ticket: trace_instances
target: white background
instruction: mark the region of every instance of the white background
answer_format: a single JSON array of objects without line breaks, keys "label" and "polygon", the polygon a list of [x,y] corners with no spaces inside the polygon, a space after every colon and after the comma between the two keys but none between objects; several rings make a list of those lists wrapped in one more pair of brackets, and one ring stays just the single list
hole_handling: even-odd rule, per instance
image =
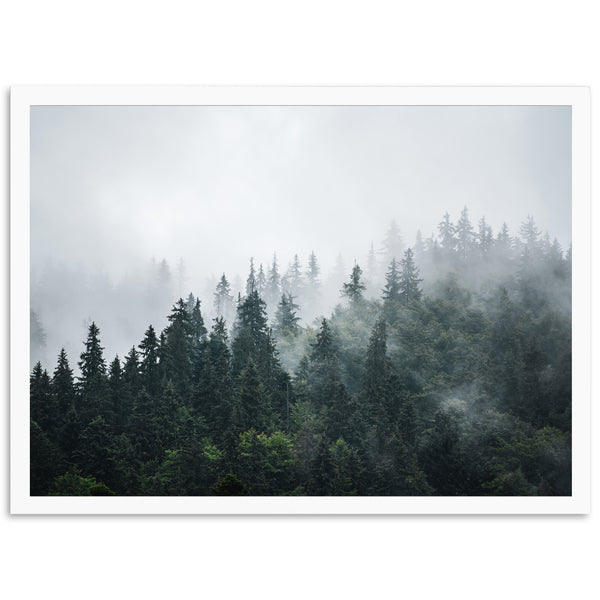
[{"label": "white background", "polygon": [[[30,2],[21,0],[3,8],[0,23],[1,128],[0,169],[4,193],[2,279],[8,281],[8,86],[16,84],[86,83],[107,84],[233,84],[576,85],[592,87],[592,178],[599,169],[593,155],[599,133],[594,119],[600,86],[598,22],[590,2],[542,2],[506,0],[498,5],[460,0],[452,2],[311,2],[147,2]],[[0,519],[1,589],[7,598],[137,598],[194,597],[355,598],[400,596],[408,598],[596,598],[600,585],[592,570],[599,564],[600,528],[595,495],[589,517],[534,517],[40,517],[8,516],[8,304],[5,290],[0,352],[0,377],[5,393],[0,481],[4,484]],[[598,463],[596,411],[593,406],[592,469]],[[599,228],[597,211],[592,207],[595,230]],[[594,341],[598,340],[598,325],[594,319]]]}]

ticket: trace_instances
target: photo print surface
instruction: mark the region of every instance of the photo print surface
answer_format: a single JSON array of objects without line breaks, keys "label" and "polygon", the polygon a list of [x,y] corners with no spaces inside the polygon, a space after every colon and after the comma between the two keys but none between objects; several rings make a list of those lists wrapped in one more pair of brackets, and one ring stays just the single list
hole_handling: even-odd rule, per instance
[{"label": "photo print surface", "polygon": [[572,492],[572,247],[572,106],[37,106],[30,108],[30,496],[267,497],[492,497],[570,496]]}]

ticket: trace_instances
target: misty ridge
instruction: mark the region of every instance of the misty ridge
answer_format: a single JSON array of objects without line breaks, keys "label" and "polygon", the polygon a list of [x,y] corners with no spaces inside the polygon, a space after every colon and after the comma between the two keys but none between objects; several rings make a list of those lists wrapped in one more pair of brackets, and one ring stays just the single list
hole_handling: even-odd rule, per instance
[{"label": "misty ridge", "polygon": [[483,216],[473,224],[466,206],[455,223],[446,212],[430,237],[418,233],[409,244],[395,221],[390,222],[385,237],[359,256],[324,257],[334,267],[323,273],[319,256],[310,250],[281,265],[276,249],[271,257],[248,257],[247,273],[224,273],[195,284],[188,278],[186,261],[153,260],[116,283],[103,274],[51,265],[31,277],[31,318],[31,494],[72,495],[570,495],[571,489],[571,254],[526,216],[518,232],[493,231]]},{"label": "misty ridge", "polygon": [[[445,272],[461,269],[461,277],[470,290],[473,286],[479,294],[481,283],[514,274],[523,245],[519,235],[511,236],[506,225],[495,236],[483,217],[476,227],[471,225],[466,207],[467,232],[480,247],[479,259],[462,263],[442,260],[441,250],[453,242],[444,239],[452,225],[446,213],[437,233],[424,238],[419,230],[411,244],[407,243],[395,219],[391,220],[384,238],[371,244],[359,255],[325,257],[333,268],[323,273],[320,260],[313,251],[294,254],[286,264],[276,252],[260,261],[252,256],[247,259],[248,271],[202,277],[192,260],[181,258],[173,264],[164,259],[133,262],[124,276],[109,275],[101,266],[96,271],[77,263],[49,260],[42,266],[31,267],[31,324],[30,367],[39,361],[45,364],[56,360],[55,348],[64,348],[71,357],[78,355],[92,320],[101,325],[106,354],[124,356],[150,323],[160,330],[167,324],[167,316],[176,298],[188,299],[189,293],[201,301],[203,315],[209,321],[223,315],[231,331],[238,297],[247,293],[249,279],[254,279],[257,292],[266,301],[270,325],[275,325],[274,318],[282,293],[293,296],[300,325],[311,328],[319,317],[328,315],[342,300],[341,290],[356,262],[361,268],[366,289],[363,296],[368,299],[380,298],[385,283],[386,271],[393,256],[399,264],[406,248],[410,246],[423,278],[423,290],[429,294],[435,291],[434,282]],[[538,232],[545,254],[553,253],[557,261],[564,253],[558,241]],[[570,299],[563,309],[570,311]]]}]

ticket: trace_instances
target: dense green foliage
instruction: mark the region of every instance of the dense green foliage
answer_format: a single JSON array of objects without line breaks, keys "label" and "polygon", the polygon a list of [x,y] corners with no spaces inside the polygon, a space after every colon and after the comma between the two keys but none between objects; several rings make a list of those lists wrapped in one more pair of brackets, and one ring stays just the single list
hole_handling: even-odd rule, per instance
[{"label": "dense green foliage", "polygon": [[282,276],[275,256],[265,275],[262,263],[257,272],[251,259],[245,294],[234,303],[225,273],[219,281],[214,297],[216,318],[206,324],[197,297],[177,300],[162,333],[149,326],[138,346],[107,364],[97,324],[91,323],[75,376],[63,349],[51,377],[39,362],[31,372],[31,495],[571,495],[571,256],[541,234],[529,217],[517,237],[511,237],[506,226],[495,236],[483,218],[475,230],[465,208],[455,226],[445,214],[437,236],[424,241],[419,232],[414,247],[405,249],[397,225],[393,222],[383,243],[383,265],[370,250],[366,278],[356,262],[339,291],[340,301],[331,314],[307,323],[302,314],[315,315],[322,292],[318,261],[312,252],[304,277],[298,256]]}]

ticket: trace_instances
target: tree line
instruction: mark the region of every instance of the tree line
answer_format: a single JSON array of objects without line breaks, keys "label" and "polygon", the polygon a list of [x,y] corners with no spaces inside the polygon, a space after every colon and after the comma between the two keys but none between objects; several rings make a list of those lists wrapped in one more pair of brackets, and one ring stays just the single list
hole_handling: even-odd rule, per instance
[{"label": "tree line", "polygon": [[510,236],[506,225],[495,236],[483,218],[477,229],[471,225],[466,207],[455,225],[446,213],[435,235],[425,241],[419,233],[412,247],[405,247],[398,226],[392,222],[379,257],[371,247],[365,271],[356,262],[339,288],[339,302],[331,313],[308,323],[301,316],[304,303],[318,307],[321,287],[317,258],[312,252],[307,271],[302,274],[297,256],[282,283],[275,258],[266,273],[251,260],[244,293],[234,298],[224,273],[214,293],[213,319],[206,324],[200,300],[192,294],[175,302],[162,332],[149,325],[141,341],[122,359],[105,360],[98,326],[91,322],[75,374],[63,349],[51,375],[37,362],[30,376],[31,448],[31,495],[570,495],[571,486],[571,253],[540,234],[531,216],[523,223],[518,236]]}]

